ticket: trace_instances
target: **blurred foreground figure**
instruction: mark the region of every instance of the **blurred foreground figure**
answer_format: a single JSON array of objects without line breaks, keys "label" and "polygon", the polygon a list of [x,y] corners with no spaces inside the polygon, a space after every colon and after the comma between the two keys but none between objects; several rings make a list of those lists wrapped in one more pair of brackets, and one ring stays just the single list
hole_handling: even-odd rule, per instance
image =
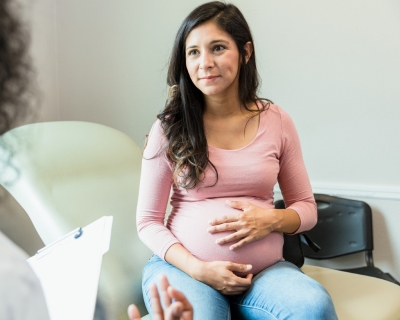
[{"label": "blurred foreground figure", "polygon": [[[9,130],[27,114],[35,100],[30,85],[30,79],[32,74],[27,53],[28,47],[28,38],[16,14],[19,6],[14,2],[9,0],[0,0],[0,134],[3,134]],[[26,261],[27,255],[0,231],[0,319],[23,320],[27,319],[38,320],[45,320],[49,318],[43,293],[39,282]],[[0,145],[0,179],[3,179],[2,174],[5,167],[12,164],[12,150],[8,150],[6,145]]]},{"label": "blurred foreground figure", "polygon": [[[18,16],[20,9],[15,1],[7,0],[0,0],[0,136],[14,127],[29,114],[34,113],[32,107],[35,102],[35,95],[31,87],[33,74],[29,60],[28,51],[29,38]],[[0,230],[0,320],[49,320],[47,308],[42,289],[39,281],[26,261],[28,257],[26,253],[9,239]],[[162,309],[156,285],[152,289],[152,298],[154,309],[155,320],[166,319],[192,319],[193,312],[190,304],[180,292],[169,286],[168,280],[164,277],[160,281],[161,294],[166,310]],[[12,151],[5,145],[0,144],[0,179],[4,179],[4,169],[12,165]],[[131,306],[129,310],[130,319],[141,319],[136,306]],[[102,318],[102,314],[96,314],[96,318]]]}]

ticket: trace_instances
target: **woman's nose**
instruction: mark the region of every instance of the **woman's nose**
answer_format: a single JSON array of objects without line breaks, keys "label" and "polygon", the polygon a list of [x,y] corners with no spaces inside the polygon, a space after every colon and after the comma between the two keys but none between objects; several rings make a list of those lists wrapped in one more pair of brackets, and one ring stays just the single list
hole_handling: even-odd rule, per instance
[{"label": "woman's nose", "polygon": [[210,53],[205,53],[201,56],[200,67],[200,68],[204,70],[205,69],[209,69],[213,67],[214,63],[212,57]]}]

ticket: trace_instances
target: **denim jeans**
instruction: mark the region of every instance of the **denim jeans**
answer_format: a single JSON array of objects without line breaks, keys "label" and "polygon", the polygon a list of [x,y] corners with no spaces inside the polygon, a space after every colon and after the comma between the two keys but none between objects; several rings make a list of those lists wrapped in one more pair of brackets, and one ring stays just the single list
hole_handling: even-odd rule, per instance
[{"label": "denim jeans", "polygon": [[307,276],[298,268],[290,262],[280,261],[257,274],[253,279],[250,288],[245,292],[239,295],[231,296],[225,295],[205,284],[193,279],[182,271],[161,259],[154,254],[144,267],[142,284],[144,300],[147,309],[151,315],[149,289],[150,283],[157,283],[160,275],[165,274],[172,286],[184,293],[194,308],[194,319],[197,320],[264,319],[282,320],[287,319],[312,320],[333,320],[337,318],[332,301],[328,293],[318,282]]}]

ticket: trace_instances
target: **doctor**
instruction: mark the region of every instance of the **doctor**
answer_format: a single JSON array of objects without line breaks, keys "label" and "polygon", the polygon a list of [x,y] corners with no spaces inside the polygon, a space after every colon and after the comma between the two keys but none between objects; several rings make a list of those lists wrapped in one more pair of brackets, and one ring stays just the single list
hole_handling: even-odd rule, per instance
[{"label": "doctor", "polygon": [[[23,117],[31,111],[34,93],[31,86],[31,80],[33,73],[29,62],[28,49],[27,45],[29,38],[18,17],[18,6],[11,0],[0,0],[0,123],[0,135],[5,133],[16,125]],[[49,320],[46,304],[41,286],[39,281],[26,261],[28,255],[0,231],[0,319],[27,320]],[[155,316],[154,320],[172,320],[177,319],[192,320],[193,309],[183,294],[169,286],[168,280],[163,276],[160,282],[161,294],[166,310],[162,309],[157,289],[154,284],[151,290],[153,310]],[[0,168],[4,169],[9,164],[11,152],[4,145],[0,145]],[[129,309],[129,316],[131,320],[141,319],[136,306],[132,305]],[[0,169],[0,180],[2,173]],[[176,300],[171,303],[172,299]]]}]

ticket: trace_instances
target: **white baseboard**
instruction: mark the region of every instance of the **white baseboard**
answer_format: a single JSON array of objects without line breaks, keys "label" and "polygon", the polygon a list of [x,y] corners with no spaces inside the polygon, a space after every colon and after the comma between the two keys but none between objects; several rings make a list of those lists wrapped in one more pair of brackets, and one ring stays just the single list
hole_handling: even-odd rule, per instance
[{"label": "white baseboard", "polygon": [[[319,193],[338,196],[342,197],[359,198],[400,201],[400,187],[387,187],[383,186],[363,185],[332,184],[322,183],[312,183],[312,188],[314,193]],[[274,189],[274,193],[282,194],[277,184]]]}]

